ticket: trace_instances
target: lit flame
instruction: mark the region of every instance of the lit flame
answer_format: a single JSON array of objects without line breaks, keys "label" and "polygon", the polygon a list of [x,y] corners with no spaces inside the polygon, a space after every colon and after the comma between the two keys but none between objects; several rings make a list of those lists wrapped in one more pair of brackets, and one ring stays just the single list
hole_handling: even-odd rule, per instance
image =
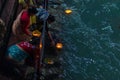
[{"label": "lit flame", "polygon": [[39,47],[42,48],[42,43],[40,43]]},{"label": "lit flame", "polygon": [[72,10],[68,9],[66,9],[65,12],[67,14],[71,14],[72,12]]},{"label": "lit flame", "polygon": [[52,60],[48,60],[47,64],[48,63],[49,64],[53,64],[55,62]]},{"label": "lit flame", "polygon": [[49,58],[45,58],[45,63],[50,64],[54,64],[54,61],[53,60]]},{"label": "lit flame", "polygon": [[41,33],[40,31],[36,30],[35,29],[32,33],[32,35],[36,37],[40,37]]},{"label": "lit flame", "polygon": [[56,46],[56,48],[61,49],[63,46],[63,44],[61,43],[57,43]]}]

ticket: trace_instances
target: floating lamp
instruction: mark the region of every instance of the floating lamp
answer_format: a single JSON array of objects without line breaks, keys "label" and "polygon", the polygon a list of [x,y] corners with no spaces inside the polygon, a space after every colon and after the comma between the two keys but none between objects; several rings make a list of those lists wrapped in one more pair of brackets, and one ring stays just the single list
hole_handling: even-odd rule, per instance
[{"label": "floating lamp", "polygon": [[70,9],[66,9],[65,12],[67,14],[71,14],[72,12],[72,10]]},{"label": "floating lamp", "polygon": [[45,63],[50,64],[54,64],[54,61],[53,60],[49,58],[45,58]]},{"label": "floating lamp", "polygon": [[48,60],[47,64],[48,63],[49,64],[53,64],[55,62],[52,60]]},{"label": "floating lamp", "polygon": [[62,43],[57,43],[56,46],[57,47],[55,48],[62,49],[63,45]]},{"label": "floating lamp", "polygon": [[39,30],[34,30],[32,33],[32,35],[36,37],[40,37],[41,33]]}]

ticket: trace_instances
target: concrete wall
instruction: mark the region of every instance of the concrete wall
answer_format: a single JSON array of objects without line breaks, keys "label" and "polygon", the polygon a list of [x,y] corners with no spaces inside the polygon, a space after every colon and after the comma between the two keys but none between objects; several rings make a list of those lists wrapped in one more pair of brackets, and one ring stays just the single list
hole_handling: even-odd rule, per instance
[{"label": "concrete wall", "polygon": [[7,25],[10,20],[10,16],[11,17],[14,10],[14,6],[17,0],[6,0],[5,4],[4,5],[4,7],[2,7],[3,2],[4,3],[3,0],[0,0],[0,4],[1,4],[0,8],[3,9],[0,15],[1,15],[1,20],[2,18],[6,25]]},{"label": "concrete wall", "polygon": [[3,4],[5,0],[0,0],[0,11],[2,7],[2,3]]}]

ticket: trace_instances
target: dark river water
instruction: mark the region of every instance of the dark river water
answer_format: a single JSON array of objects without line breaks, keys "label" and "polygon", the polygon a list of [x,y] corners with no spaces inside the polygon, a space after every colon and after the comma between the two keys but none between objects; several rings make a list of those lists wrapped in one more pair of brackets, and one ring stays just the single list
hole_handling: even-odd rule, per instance
[{"label": "dark river water", "polygon": [[120,0],[65,0],[65,4],[63,4],[64,7],[69,8],[73,10],[73,13],[69,15],[64,15],[63,17],[65,22],[63,26],[63,30],[61,34],[62,38],[63,38],[64,46],[63,62],[64,68],[64,80],[120,80]]}]

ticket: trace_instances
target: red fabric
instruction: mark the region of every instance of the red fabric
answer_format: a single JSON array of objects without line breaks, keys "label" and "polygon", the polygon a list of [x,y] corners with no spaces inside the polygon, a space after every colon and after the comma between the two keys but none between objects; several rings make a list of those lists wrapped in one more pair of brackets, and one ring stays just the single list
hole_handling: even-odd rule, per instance
[{"label": "red fabric", "polygon": [[30,16],[27,11],[24,11],[21,16],[20,21],[21,19],[22,28],[23,32],[28,35],[29,35],[28,28],[29,28],[30,20]]},{"label": "red fabric", "polygon": [[33,52],[33,45],[28,42],[21,42],[16,45],[18,46],[26,52],[31,55]]}]

